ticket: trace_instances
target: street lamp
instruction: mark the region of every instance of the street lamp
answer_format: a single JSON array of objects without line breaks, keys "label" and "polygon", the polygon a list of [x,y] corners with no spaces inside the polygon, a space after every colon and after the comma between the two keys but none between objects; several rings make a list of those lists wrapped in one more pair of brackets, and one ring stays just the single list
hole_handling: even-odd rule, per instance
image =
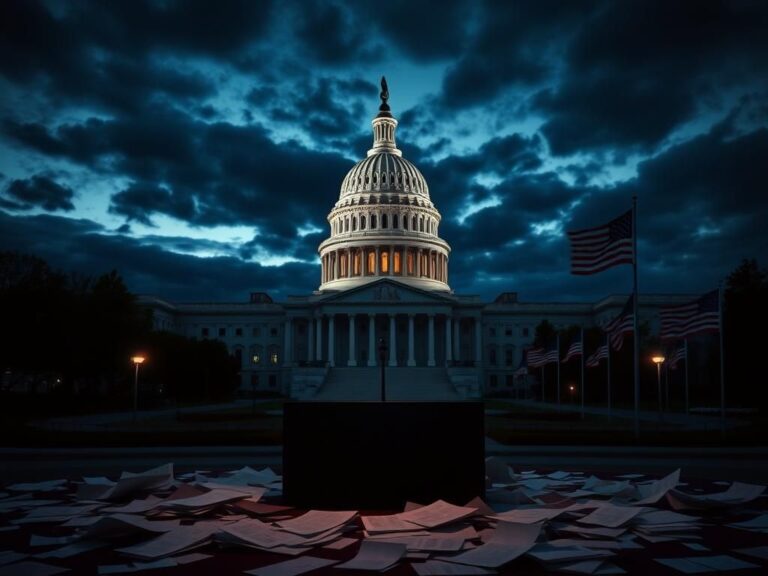
[{"label": "street lamp", "polygon": [[656,364],[657,370],[657,384],[658,392],[659,412],[660,418],[662,413],[662,407],[661,384],[661,367],[665,360],[665,356],[658,354],[652,357],[651,360]]},{"label": "street lamp", "polygon": [[380,370],[381,394],[381,401],[384,402],[386,401],[385,383],[385,366],[387,354],[387,346],[384,338],[379,338],[378,343],[378,347]]},{"label": "street lamp", "polygon": [[135,366],[134,390],[133,391],[133,420],[135,423],[136,417],[137,408],[138,392],[138,379],[139,369],[140,365],[144,363],[146,359],[143,355],[135,355],[131,359]]}]

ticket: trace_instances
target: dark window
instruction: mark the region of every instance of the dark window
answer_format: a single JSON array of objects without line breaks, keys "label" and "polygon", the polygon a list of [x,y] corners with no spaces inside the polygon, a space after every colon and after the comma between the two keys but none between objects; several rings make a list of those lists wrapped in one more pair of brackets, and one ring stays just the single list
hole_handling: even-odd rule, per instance
[{"label": "dark window", "polygon": [[254,388],[259,386],[259,375],[253,374],[251,376],[251,386],[254,387]]},{"label": "dark window", "polygon": [[239,368],[242,364],[242,349],[236,349],[234,353],[234,355],[238,366]]},{"label": "dark window", "polygon": [[496,365],[497,358],[496,357],[496,349],[492,347],[489,351],[489,361],[491,365]]},{"label": "dark window", "polygon": [[239,337],[240,337],[243,335],[243,331],[242,328],[236,328],[235,331],[235,335]]},{"label": "dark window", "polygon": [[396,213],[392,218],[392,228],[397,229],[399,224],[398,217],[398,216]]},{"label": "dark window", "polygon": [[270,336],[273,337],[277,337],[278,335],[278,329],[275,327],[271,327],[270,330]]},{"label": "dark window", "polygon": [[203,327],[201,331],[202,337],[208,337],[209,335],[209,330],[207,327]]},{"label": "dark window", "polygon": [[506,375],[506,379],[505,377],[507,387],[512,387],[514,384],[514,376],[512,375]]},{"label": "dark window", "polygon": [[489,330],[489,334],[491,337],[495,337],[496,335],[496,330],[494,327],[490,327]]},{"label": "dark window", "polygon": [[497,375],[490,375],[489,378],[489,382],[491,387],[496,387],[498,382],[497,381]]},{"label": "dark window", "polygon": [[522,331],[522,335],[525,337],[528,337],[529,335],[529,328],[527,327],[523,327]]},{"label": "dark window", "polygon": [[388,227],[388,219],[387,214],[382,214],[381,219],[381,227],[385,229]]},{"label": "dark window", "polygon": [[258,327],[254,327],[252,330],[252,335],[255,337],[259,337],[260,335],[260,330]]},{"label": "dark window", "polygon": [[370,216],[370,225],[371,229],[376,229],[377,227],[377,218],[375,214]]},{"label": "dark window", "polygon": [[220,337],[224,337],[226,334],[226,328],[219,328],[218,331],[218,336]]},{"label": "dark window", "polygon": [[277,376],[273,374],[272,374],[270,375],[269,376],[269,387],[273,388],[277,386]]},{"label": "dark window", "polygon": [[506,366],[513,366],[514,354],[514,349],[510,348],[505,350],[505,362]]},{"label": "dark window", "polygon": [[505,336],[510,337],[511,337],[513,332],[512,330],[513,329],[508,327],[508,328],[505,329]]}]

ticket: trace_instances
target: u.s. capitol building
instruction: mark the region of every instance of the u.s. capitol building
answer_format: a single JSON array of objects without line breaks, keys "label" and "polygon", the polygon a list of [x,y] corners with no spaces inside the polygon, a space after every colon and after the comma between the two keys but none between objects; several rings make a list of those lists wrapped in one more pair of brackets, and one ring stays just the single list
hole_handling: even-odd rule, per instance
[{"label": "u.s. capitol building", "polygon": [[[450,287],[451,247],[440,236],[441,215],[432,200],[428,184],[418,168],[404,158],[394,139],[398,122],[391,114],[384,86],[379,114],[372,120],[373,144],[366,157],[355,164],[342,181],[339,197],[328,216],[329,236],[318,248],[321,264],[320,288],[305,296],[293,296],[276,303],[266,293],[253,292],[247,302],[175,303],[144,295],[139,302],[152,309],[155,328],[198,338],[220,339],[241,365],[241,392],[273,391],[299,398],[336,399],[376,399],[380,341],[386,346],[386,366],[391,398],[451,399],[504,391],[525,397],[533,380],[514,376],[525,347],[532,345],[536,326],[545,318],[557,327],[603,324],[621,311],[627,296],[610,296],[594,303],[540,303],[519,301],[515,292],[505,292],[489,303],[476,296],[455,294]],[[653,322],[659,305],[668,303],[671,297],[646,295],[640,298],[641,318]]]}]

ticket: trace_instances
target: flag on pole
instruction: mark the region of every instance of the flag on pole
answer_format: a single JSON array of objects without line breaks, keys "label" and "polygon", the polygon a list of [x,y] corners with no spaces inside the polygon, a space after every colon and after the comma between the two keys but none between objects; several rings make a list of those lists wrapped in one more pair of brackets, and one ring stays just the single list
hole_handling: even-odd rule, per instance
[{"label": "flag on pole", "polygon": [[524,376],[528,374],[528,363],[527,358],[528,354],[528,350],[524,348],[520,364],[517,369],[513,372],[513,376]]},{"label": "flag on pole", "polygon": [[558,352],[556,346],[547,349],[541,348],[532,349],[528,351],[528,365],[531,367],[540,367],[550,363],[554,363],[558,362]]},{"label": "flag on pole", "polygon": [[608,343],[603,345],[599,346],[597,350],[591,355],[587,358],[586,362],[586,366],[591,368],[598,367],[601,360],[608,358]]},{"label": "flag on pole", "polygon": [[571,249],[571,273],[577,275],[588,275],[597,273],[620,264],[633,264],[634,253],[633,240],[633,214],[631,210],[603,225],[598,227],[568,232]]},{"label": "flag on pole", "polygon": [[581,341],[576,341],[571,344],[565,356],[562,361],[563,363],[567,363],[571,358],[582,355],[582,345]]},{"label": "flag on pole", "polygon": [[604,329],[608,335],[609,342],[614,350],[620,350],[623,345],[624,335],[627,333],[633,333],[634,329],[634,296],[630,296],[620,314],[607,324]]},{"label": "flag on pole", "polygon": [[714,290],[693,301],[682,305],[666,307],[660,310],[660,318],[661,322],[660,339],[673,339],[684,338],[698,333],[718,331],[720,327],[719,290]]},{"label": "flag on pole", "polygon": [[668,363],[668,368],[674,371],[677,367],[677,363],[685,359],[686,355],[685,344],[681,343],[669,356]]}]

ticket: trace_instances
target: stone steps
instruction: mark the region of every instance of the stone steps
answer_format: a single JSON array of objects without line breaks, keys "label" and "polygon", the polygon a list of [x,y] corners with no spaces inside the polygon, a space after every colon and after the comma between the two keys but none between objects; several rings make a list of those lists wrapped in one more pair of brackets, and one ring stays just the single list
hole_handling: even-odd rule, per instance
[{"label": "stone steps", "polygon": [[[461,400],[449,381],[445,368],[407,367],[386,368],[386,388],[387,400],[396,401],[454,401]],[[320,401],[379,401],[381,396],[380,379],[380,369],[376,367],[340,367],[330,369],[323,387],[313,399]]]}]

